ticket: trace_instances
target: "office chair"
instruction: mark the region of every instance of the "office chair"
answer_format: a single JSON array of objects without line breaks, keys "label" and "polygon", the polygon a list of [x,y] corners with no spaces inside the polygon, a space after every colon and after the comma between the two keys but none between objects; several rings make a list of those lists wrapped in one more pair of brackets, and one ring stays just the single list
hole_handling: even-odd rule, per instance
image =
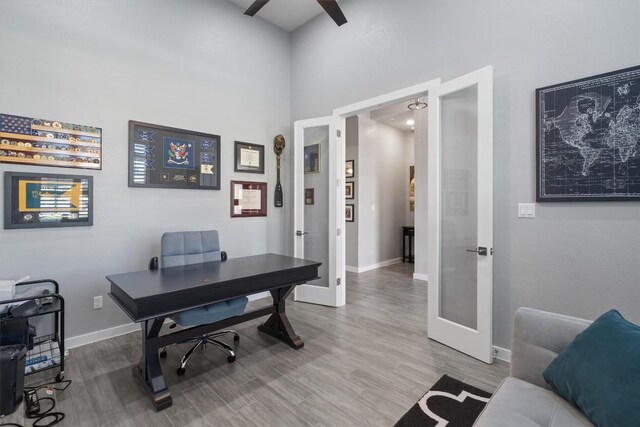
[{"label": "office chair", "polygon": [[[214,230],[210,231],[190,232],[171,232],[163,234],[161,240],[161,264],[163,268],[222,260],[226,260],[226,253],[220,251],[218,232]],[[214,323],[243,313],[248,301],[248,297],[244,296],[187,310],[171,315],[170,318],[178,325],[185,327]],[[228,334],[232,334],[235,343],[239,341],[239,334],[232,330],[222,330],[185,341],[196,343],[183,355],[180,366],[177,370],[178,375],[184,375],[186,365],[192,354],[200,347],[206,348],[207,343],[229,354],[227,359],[229,363],[234,362],[236,357],[232,347],[216,338]],[[160,357],[166,358],[166,348],[160,353]]]}]

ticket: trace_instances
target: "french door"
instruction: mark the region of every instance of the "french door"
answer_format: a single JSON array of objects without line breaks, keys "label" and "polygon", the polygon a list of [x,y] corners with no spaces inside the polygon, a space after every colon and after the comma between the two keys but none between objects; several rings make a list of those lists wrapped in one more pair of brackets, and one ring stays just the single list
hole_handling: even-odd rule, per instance
[{"label": "french door", "polygon": [[344,151],[342,138],[338,137],[338,123],[341,119],[331,116],[298,121],[294,122],[294,202],[294,256],[322,262],[317,279],[296,287],[294,293],[294,300],[299,301],[337,307],[345,304],[344,265],[344,245],[342,239],[344,224]]},{"label": "french door", "polygon": [[492,314],[493,226],[493,68],[489,66],[441,84],[428,92],[428,277],[428,337],[488,363],[492,363]]}]

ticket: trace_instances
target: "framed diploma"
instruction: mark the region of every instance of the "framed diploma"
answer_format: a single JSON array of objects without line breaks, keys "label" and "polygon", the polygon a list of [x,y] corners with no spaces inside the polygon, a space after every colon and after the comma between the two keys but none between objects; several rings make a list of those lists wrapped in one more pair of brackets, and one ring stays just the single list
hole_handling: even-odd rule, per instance
[{"label": "framed diploma", "polygon": [[235,162],[234,171],[241,172],[264,174],[264,145],[253,144],[239,141],[235,141],[234,160]]},{"label": "framed diploma", "polygon": [[211,134],[134,121],[129,121],[129,187],[144,187],[177,189],[220,190],[220,136]]},{"label": "framed diploma", "polygon": [[231,203],[231,209],[230,213],[231,217],[246,217],[267,216],[267,182],[231,181],[231,189],[230,193]]},{"label": "framed diploma", "polygon": [[4,172],[4,189],[5,229],[39,228],[58,227],[93,226],[93,201],[92,176],[46,174],[31,172]]}]

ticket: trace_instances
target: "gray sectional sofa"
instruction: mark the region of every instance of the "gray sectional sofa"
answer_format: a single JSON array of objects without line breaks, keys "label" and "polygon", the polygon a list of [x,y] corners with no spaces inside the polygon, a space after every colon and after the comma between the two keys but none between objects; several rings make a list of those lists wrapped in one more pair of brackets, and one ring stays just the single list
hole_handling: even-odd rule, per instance
[{"label": "gray sectional sofa", "polygon": [[515,317],[512,347],[510,375],[502,382],[473,427],[581,427],[593,425],[580,411],[549,388],[543,377],[543,372],[555,357],[580,333],[592,322],[583,319],[527,308],[519,308]]}]

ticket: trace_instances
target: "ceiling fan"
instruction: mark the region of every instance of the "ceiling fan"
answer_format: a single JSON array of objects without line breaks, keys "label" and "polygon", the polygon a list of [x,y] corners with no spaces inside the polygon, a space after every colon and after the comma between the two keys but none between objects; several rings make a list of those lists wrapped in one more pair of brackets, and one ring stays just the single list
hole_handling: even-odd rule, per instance
[{"label": "ceiling fan", "polygon": [[[335,0],[316,0],[339,27],[344,24],[348,21],[347,20],[342,11]],[[267,4],[271,0],[256,0],[243,14],[250,16],[254,16],[261,8]]]}]

